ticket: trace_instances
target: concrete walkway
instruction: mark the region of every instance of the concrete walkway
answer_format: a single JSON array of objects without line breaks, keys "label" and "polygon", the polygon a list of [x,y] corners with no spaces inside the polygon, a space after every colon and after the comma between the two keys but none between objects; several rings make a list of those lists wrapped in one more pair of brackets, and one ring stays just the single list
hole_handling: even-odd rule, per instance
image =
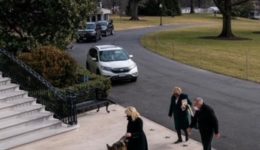
[{"label": "concrete walkway", "polygon": [[[118,105],[110,106],[111,113],[109,114],[106,113],[104,108],[97,114],[95,110],[81,115],[78,119],[80,127],[73,131],[29,144],[13,149],[15,150],[78,150],[106,150],[106,144],[112,144],[118,140],[121,136],[125,134],[126,130],[127,121],[124,112],[124,108]],[[201,150],[202,148],[200,143],[191,139],[187,142],[182,143],[177,145],[172,143],[177,139],[176,133],[160,125],[145,118],[143,118],[144,124],[144,128],[148,141],[149,146],[149,150]]]}]

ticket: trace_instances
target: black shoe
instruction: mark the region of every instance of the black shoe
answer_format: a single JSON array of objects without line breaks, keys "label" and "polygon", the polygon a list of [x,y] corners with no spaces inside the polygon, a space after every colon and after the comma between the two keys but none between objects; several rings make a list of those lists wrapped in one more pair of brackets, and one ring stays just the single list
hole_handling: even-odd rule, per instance
[{"label": "black shoe", "polygon": [[189,139],[189,137],[186,137],[185,141],[187,142]]},{"label": "black shoe", "polygon": [[183,142],[182,141],[182,140],[178,139],[178,140],[173,143],[176,144]]}]

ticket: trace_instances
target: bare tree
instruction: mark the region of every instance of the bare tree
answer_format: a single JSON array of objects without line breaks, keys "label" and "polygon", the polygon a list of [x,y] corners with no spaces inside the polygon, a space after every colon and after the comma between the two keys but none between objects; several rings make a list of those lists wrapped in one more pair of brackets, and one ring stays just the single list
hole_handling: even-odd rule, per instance
[{"label": "bare tree", "polygon": [[235,5],[236,6],[240,5],[249,1],[250,0],[213,0],[215,4],[219,9],[221,13],[223,16],[223,24],[222,31],[219,36],[221,38],[225,38],[229,39],[230,38],[234,38],[235,36],[232,31],[232,9]]},{"label": "bare tree", "polygon": [[195,13],[194,6],[194,0],[190,0],[190,14],[194,14]]},{"label": "bare tree", "polygon": [[198,0],[198,8],[201,8],[201,0]]},{"label": "bare tree", "polygon": [[138,14],[138,10],[139,2],[143,0],[129,0],[130,4],[130,10],[131,16],[130,20],[139,20]]}]

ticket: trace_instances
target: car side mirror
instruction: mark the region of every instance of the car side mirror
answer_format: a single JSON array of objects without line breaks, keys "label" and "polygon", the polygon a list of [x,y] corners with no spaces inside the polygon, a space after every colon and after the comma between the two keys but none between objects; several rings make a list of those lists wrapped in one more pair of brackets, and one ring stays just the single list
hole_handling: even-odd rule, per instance
[{"label": "car side mirror", "polygon": [[130,58],[133,58],[133,55],[129,55]]},{"label": "car side mirror", "polygon": [[91,57],[92,61],[97,61],[97,58],[93,57],[92,58]]}]

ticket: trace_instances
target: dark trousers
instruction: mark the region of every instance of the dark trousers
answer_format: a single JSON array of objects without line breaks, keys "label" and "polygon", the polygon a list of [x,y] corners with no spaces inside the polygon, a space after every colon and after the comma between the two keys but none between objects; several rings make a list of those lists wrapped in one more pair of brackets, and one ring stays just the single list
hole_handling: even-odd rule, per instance
[{"label": "dark trousers", "polygon": [[204,131],[200,130],[201,138],[203,146],[203,150],[211,150],[211,144],[213,137],[213,131]]},{"label": "dark trousers", "polygon": [[[182,129],[176,129],[178,137],[178,140],[182,141],[181,130]],[[184,133],[185,133],[186,141],[188,140],[188,134],[187,129],[183,129]]]}]

